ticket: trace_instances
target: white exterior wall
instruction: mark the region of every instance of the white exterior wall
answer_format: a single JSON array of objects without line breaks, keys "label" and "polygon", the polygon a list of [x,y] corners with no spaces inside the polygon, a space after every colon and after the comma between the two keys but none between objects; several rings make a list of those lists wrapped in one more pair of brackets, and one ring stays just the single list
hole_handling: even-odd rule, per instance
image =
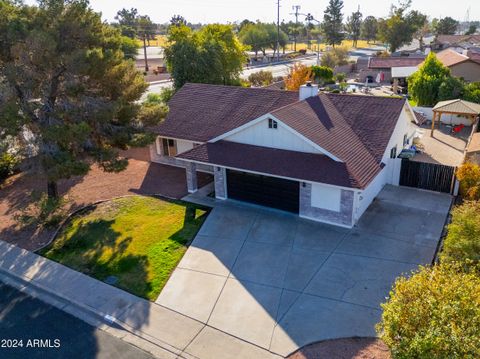
[{"label": "white exterior wall", "polygon": [[390,158],[390,150],[395,146],[397,146],[397,156],[403,148],[404,135],[406,134],[409,141],[407,147],[412,144],[412,140],[416,129],[411,122],[412,116],[406,111],[410,111],[407,105],[406,105],[400,116],[382,159],[385,166],[382,170],[364,190],[356,192],[354,217],[355,223],[359,219],[386,184],[398,185],[399,183],[401,160],[397,158],[393,159]]},{"label": "white exterior wall", "polygon": [[355,204],[356,202],[356,207],[354,211],[354,221],[356,222],[360,218],[370,205],[378,194],[383,188],[387,182],[388,172],[386,166],[375,178],[369,185],[365,190],[356,192],[356,197]]},{"label": "white exterior wall", "polygon": [[248,127],[239,132],[233,134],[223,139],[229,141],[246,144],[267,147],[301,152],[316,153],[321,153],[320,151],[289,130],[286,125],[278,122],[278,129],[272,129],[268,128],[268,119],[265,119],[256,124]]},{"label": "white exterior wall", "polygon": [[[441,117],[441,123],[452,125],[456,125],[463,124],[467,126],[471,126],[471,120],[468,118],[462,117],[457,115],[447,114],[442,114]],[[415,111],[420,112],[421,112],[430,120],[434,119],[433,118],[433,109],[430,107],[414,107]]]},{"label": "white exterior wall", "polygon": [[382,161],[386,166],[383,170],[387,169],[386,182],[393,185],[398,185],[400,172],[399,159],[390,159],[390,150],[395,146],[397,146],[397,156],[404,147],[403,144],[404,135],[406,134],[409,141],[409,144],[405,146],[407,147],[411,146],[414,134],[415,134],[416,128],[411,122],[413,117],[410,112],[409,106],[405,105],[404,109],[403,109],[383,156]]},{"label": "white exterior wall", "polygon": [[180,154],[187,151],[194,148],[194,142],[190,141],[182,140],[176,140],[177,148],[177,154]]},{"label": "white exterior wall", "polygon": [[341,192],[341,188],[331,186],[327,186],[319,183],[312,183],[311,204],[312,207],[324,209],[336,212],[340,212]]}]

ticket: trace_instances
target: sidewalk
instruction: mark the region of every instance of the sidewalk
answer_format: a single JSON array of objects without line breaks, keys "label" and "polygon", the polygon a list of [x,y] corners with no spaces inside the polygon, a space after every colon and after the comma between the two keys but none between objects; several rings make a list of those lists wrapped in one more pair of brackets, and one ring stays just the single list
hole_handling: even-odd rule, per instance
[{"label": "sidewalk", "polygon": [[0,240],[0,280],[94,325],[161,358],[201,358],[210,359],[247,358],[272,359],[281,357],[263,349],[213,328],[198,321],[99,281],[35,254],[4,242]]}]

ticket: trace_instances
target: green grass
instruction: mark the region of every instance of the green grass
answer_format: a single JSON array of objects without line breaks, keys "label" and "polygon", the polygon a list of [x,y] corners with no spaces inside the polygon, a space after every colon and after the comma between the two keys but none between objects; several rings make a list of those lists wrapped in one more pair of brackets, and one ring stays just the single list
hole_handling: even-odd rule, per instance
[{"label": "green grass", "polygon": [[89,212],[74,217],[50,246],[41,251],[41,255],[103,281],[110,276],[115,276],[118,280],[116,286],[144,298],[155,300],[174,269],[186,251],[187,245],[193,238],[207,216],[207,209],[177,201],[169,201],[151,197],[136,196],[117,199],[101,204]]}]

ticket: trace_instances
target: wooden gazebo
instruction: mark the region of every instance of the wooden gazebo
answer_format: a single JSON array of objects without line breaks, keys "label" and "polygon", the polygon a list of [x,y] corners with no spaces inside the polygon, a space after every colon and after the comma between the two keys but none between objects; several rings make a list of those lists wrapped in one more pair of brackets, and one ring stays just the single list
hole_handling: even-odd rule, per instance
[{"label": "wooden gazebo", "polygon": [[431,133],[432,138],[434,133],[435,127],[435,123],[437,120],[440,124],[441,116],[444,114],[458,115],[465,116],[471,120],[472,127],[475,123],[477,118],[480,114],[480,104],[475,103],[458,99],[453,100],[443,101],[437,103],[433,109],[433,115]]}]

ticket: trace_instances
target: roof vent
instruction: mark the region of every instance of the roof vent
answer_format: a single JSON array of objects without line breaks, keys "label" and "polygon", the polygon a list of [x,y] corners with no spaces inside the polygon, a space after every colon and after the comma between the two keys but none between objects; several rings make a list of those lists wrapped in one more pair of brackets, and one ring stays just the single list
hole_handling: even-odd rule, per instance
[{"label": "roof vent", "polygon": [[313,85],[311,81],[306,82],[306,84],[301,86],[299,90],[299,100],[301,101],[306,99],[310,97],[314,97],[318,95],[318,85],[314,84]]}]

